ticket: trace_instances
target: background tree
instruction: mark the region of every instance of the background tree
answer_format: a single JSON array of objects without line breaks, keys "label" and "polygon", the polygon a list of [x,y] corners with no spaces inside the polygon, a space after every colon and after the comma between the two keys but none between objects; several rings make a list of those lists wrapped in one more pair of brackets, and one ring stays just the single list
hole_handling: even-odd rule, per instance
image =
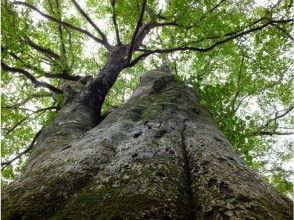
[{"label": "background tree", "polygon": [[[294,20],[290,16],[292,1],[280,1],[261,5],[253,1],[144,1],[78,2],[74,1],[38,1],[18,2],[2,1],[2,83],[4,90],[2,101],[3,134],[4,138],[2,149],[4,181],[8,181],[18,174],[26,159],[25,155],[30,152],[42,130],[55,118],[58,111],[73,99],[92,104],[96,112],[105,111],[114,106],[118,106],[125,102],[139,81],[139,72],[156,67],[163,59],[171,66],[176,78],[183,80],[197,91],[204,106],[212,112],[221,129],[243,156],[248,164],[262,173],[283,192],[289,192],[292,186],[289,180],[290,171],[285,170],[285,162],[290,159],[292,143],[288,140],[278,143],[276,136],[292,134],[290,113],[293,108],[291,86],[293,82],[291,62],[292,37],[289,32]],[[95,119],[95,124],[102,120],[99,113]],[[87,75],[94,75],[93,81],[89,82]],[[109,90],[109,96],[104,100]]]}]

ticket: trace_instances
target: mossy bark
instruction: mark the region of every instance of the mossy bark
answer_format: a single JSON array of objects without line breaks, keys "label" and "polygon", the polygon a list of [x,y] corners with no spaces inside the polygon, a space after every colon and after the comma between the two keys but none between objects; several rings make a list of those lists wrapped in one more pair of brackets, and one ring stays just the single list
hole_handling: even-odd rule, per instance
[{"label": "mossy bark", "polygon": [[74,125],[62,130],[58,130],[62,116],[53,123],[39,141],[23,175],[4,189],[2,196],[2,219],[282,219],[292,219],[292,202],[282,195],[246,166],[238,154],[215,125],[209,112],[202,108],[197,97],[192,89],[174,80],[171,74],[159,71],[150,71],[141,78],[141,83],[130,99],[122,107],[111,113],[98,125],[92,128],[93,112],[87,108],[81,112],[77,112],[67,119]]}]

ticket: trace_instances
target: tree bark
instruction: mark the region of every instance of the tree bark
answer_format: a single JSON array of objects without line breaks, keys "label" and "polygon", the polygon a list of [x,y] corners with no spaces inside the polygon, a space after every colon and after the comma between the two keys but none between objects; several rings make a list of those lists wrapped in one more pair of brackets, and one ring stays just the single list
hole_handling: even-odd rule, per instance
[{"label": "tree bark", "polygon": [[[292,202],[282,195],[245,165],[240,156],[216,126],[209,112],[200,106],[198,98],[192,89],[173,79],[172,75],[159,71],[150,71],[141,77],[141,83],[132,96],[122,107],[111,113],[97,126],[95,116],[97,109],[89,108],[77,102],[65,108],[40,138],[23,175],[18,179],[3,189],[2,202],[2,219],[249,219],[292,219]],[[70,126],[63,122],[65,117]]]}]

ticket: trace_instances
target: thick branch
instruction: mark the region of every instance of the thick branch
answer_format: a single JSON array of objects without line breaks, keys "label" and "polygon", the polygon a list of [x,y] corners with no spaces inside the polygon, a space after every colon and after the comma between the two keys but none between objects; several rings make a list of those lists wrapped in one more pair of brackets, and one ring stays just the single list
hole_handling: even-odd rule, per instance
[{"label": "thick branch", "polygon": [[73,3],[78,10],[81,14],[90,24],[99,34],[101,37],[104,45],[108,48],[110,47],[106,37],[105,35],[99,28],[91,19],[86,13],[75,0],[72,0]]},{"label": "thick branch", "polygon": [[58,93],[62,93],[62,90],[59,89],[45,82],[40,81],[38,80],[31,74],[25,70],[20,68],[16,68],[8,66],[7,64],[2,61],[1,62],[1,67],[4,71],[15,72],[19,73],[23,75],[31,81],[35,87],[43,87],[48,89],[52,91],[53,92]]},{"label": "thick branch", "polygon": [[26,2],[16,1],[13,3],[17,5],[22,5],[31,9],[37,12],[44,17],[52,21],[67,27],[71,29],[86,35],[94,40],[99,43],[103,45],[108,49],[109,49],[109,45],[105,44],[106,43],[102,40],[98,38],[93,35],[88,31],[63,21],[49,15],[45,13],[44,13],[34,6]]},{"label": "thick branch", "polygon": [[143,0],[142,5],[142,6],[139,17],[137,21],[136,27],[134,32],[130,43],[130,47],[128,52],[127,61],[130,62],[132,58],[132,54],[134,46],[136,41],[137,35],[141,26],[143,25],[143,19],[146,6],[146,4],[147,0]]},{"label": "thick branch", "polygon": [[[65,59],[63,60],[67,60],[66,57],[66,47],[64,43],[64,38],[63,33],[62,26],[59,22],[58,27],[58,31],[60,40],[61,54],[60,52],[61,56]],[[59,19],[62,20],[61,10],[60,7],[59,0],[56,0],[57,14]],[[68,69],[67,61],[65,65],[67,67],[64,69]],[[48,1],[50,5],[52,9],[52,7],[50,3],[50,1]],[[53,13],[53,8],[52,11]]]},{"label": "thick branch", "polygon": [[120,46],[121,42],[119,34],[119,30],[116,17],[115,6],[116,0],[111,0],[112,10],[112,18],[115,29],[117,44],[119,44]]},{"label": "thick branch", "polygon": [[29,37],[26,37],[26,41],[30,47],[31,46],[34,49],[46,55],[55,59],[60,59],[60,56],[56,53],[50,49],[48,48],[43,47],[39,45],[38,45],[32,41]]},{"label": "thick branch", "polygon": [[145,24],[142,25],[139,31],[135,40],[135,43],[133,47],[133,51],[134,51],[138,50],[147,34],[154,28],[158,27],[169,26],[178,26],[178,25],[175,20],[170,22],[161,22],[163,23],[152,22]]}]

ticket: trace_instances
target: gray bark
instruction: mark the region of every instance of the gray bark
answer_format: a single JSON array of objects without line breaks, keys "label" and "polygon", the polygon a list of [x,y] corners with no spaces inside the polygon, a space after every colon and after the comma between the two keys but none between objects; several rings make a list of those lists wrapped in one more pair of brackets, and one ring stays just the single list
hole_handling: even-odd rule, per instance
[{"label": "gray bark", "polygon": [[292,219],[292,203],[245,165],[240,156],[216,126],[209,112],[202,108],[197,97],[192,89],[174,80],[172,75],[161,71],[150,71],[141,78],[141,83],[130,99],[121,107],[107,116],[99,125],[95,126],[93,109],[77,103],[66,106],[52,125],[48,127],[40,138],[22,176],[4,189],[2,197],[2,219]]}]

